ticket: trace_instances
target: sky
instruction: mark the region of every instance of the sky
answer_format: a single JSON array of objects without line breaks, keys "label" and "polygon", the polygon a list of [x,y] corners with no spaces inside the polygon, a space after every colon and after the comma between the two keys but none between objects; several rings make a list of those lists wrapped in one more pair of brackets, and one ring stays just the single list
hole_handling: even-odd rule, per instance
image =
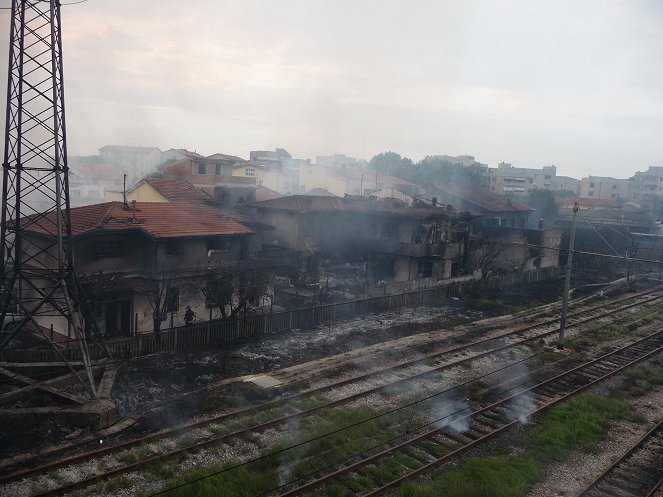
[{"label": "sky", "polygon": [[[68,151],[73,155],[95,154],[105,144],[186,148],[207,155],[219,152],[247,158],[250,150],[285,148],[297,159],[340,153],[368,160],[379,152],[393,151],[417,161],[431,154],[468,154],[493,167],[504,160],[518,167],[557,166],[557,174],[579,178],[589,175],[626,177],[663,161],[663,1],[650,0],[144,0],[91,0],[62,8]],[[0,10],[0,91],[6,95],[9,10]],[[0,7],[10,6],[9,0],[0,0]]]}]

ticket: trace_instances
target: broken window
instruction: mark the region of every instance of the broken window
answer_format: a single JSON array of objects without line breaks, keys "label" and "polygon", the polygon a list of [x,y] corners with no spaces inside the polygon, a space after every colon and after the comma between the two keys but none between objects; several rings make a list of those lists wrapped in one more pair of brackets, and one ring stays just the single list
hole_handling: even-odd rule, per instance
[{"label": "broken window", "polygon": [[425,278],[432,277],[433,273],[433,263],[432,259],[423,258],[418,261],[418,278]]},{"label": "broken window", "polygon": [[166,249],[166,255],[170,256],[174,256],[177,255],[178,250],[177,249],[177,243],[174,241],[168,241],[167,243],[166,241],[166,246],[165,251]]},{"label": "broken window", "polygon": [[164,312],[173,312],[178,311],[179,307],[179,297],[180,289],[176,287],[168,287],[166,290],[166,296],[164,304]]},{"label": "broken window", "polygon": [[121,257],[123,254],[123,248],[121,243],[117,241],[106,241],[102,242],[95,243],[94,250],[96,258],[106,258]]}]

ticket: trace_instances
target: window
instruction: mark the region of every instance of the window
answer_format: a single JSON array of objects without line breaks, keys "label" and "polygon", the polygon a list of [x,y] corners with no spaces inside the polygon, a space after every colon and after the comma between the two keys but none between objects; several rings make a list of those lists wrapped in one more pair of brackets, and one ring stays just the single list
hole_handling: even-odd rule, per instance
[{"label": "window", "polygon": [[614,191],[617,187],[618,186],[613,184],[612,187],[612,188]]},{"label": "window", "polygon": [[173,312],[178,311],[179,307],[179,288],[175,287],[168,287],[166,290],[166,295],[164,303],[164,312]]},{"label": "window", "polygon": [[230,250],[230,237],[226,236],[216,236],[218,237],[207,238],[207,250],[226,251]]},{"label": "window", "polygon": [[198,174],[205,174],[207,173],[206,166],[205,164],[198,164],[197,171]]},{"label": "window", "polygon": [[247,167],[245,170],[245,176],[248,177],[255,177],[256,175],[255,168],[251,168]]},{"label": "window", "polygon": [[551,175],[545,175],[544,178],[546,180],[551,180]]},{"label": "window", "polygon": [[257,186],[263,186],[264,182],[262,179],[257,179]]},{"label": "window", "polygon": [[418,278],[427,278],[433,276],[433,263],[431,259],[420,259],[418,262]]},{"label": "window", "polygon": [[219,164],[217,164],[215,169],[215,173],[217,176],[222,175],[222,166]]},{"label": "window", "polygon": [[117,241],[107,241],[95,243],[94,247],[94,251],[97,258],[108,258],[121,257],[123,254],[123,247],[121,243]]},{"label": "window", "polygon": [[177,242],[173,241],[167,241],[165,249],[167,257],[168,256],[176,256],[178,251],[177,250]]},{"label": "window", "polygon": [[589,196],[592,197],[594,196],[594,191],[589,191]]},{"label": "window", "polygon": [[595,187],[595,183],[594,182],[590,182],[589,185],[590,188],[594,188]]}]

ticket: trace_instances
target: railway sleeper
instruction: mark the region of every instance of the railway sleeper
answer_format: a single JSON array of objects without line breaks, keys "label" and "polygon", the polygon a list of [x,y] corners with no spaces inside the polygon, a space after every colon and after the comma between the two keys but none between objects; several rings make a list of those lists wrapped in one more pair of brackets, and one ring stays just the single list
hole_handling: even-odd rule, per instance
[{"label": "railway sleeper", "polygon": [[502,421],[498,422],[492,418],[485,415],[485,412],[475,417],[474,421],[489,428],[490,428],[490,432],[500,427],[503,423]]},{"label": "railway sleeper", "polygon": [[588,496],[605,497],[625,497],[624,492],[616,488],[614,488],[606,484],[607,485],[601,485],[600,487],[596,487],[586,495]]},{"label": "railway sleeper", "polygon": [[[642,495],[642,490],[646,488],[647,482],[639,479],[639,477],[634,483],[633,479],[622,475],[614,475],[609,482],[609,486],[622,492],[621,495]],[[652,481],[648,484],[652,484],[656,481]]]},{"label": "railway sleeper", "polygon": [[417,446],[411,446],[406,448],[403,452],[410,457],[418,461],[423,465],[427,464],[437,459],[437,457],[428,452],[421,447]]},{"label": "railway sleeper", "polygon": [[445,450],[449,452],[453,451],[465,445],[466,444],[447,436],[443,433],[430,438],[428,441],[424,441],[422,445],[426,448],[426,450],[434,454],[436,449],[426,444],[429,441]]},{"label": "railway sleeper", "polygon": [[454,431],[445,431],[444,434],[449,438],[458,442],[462,446],[468,445],[476,439],[469,437],[463,433],[458,432]]},{"label": "railway sleeper", "polygon": [[482,436],[486,435],[493,432],[494,428],[489,425],[485,425],[480,422],[475,418],[470,425],[470,430],[478,433]]}]

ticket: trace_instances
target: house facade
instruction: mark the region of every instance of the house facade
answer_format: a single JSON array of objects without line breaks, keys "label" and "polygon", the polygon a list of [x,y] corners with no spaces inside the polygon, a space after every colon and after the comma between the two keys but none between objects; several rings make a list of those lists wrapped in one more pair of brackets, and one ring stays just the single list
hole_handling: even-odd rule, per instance
[{"label": "house facade", "polygon": [[374,198],[305,196],[298,195],[253,204],[258,219],[275,227],[274,231],[267,234],[264,244],[285,247],[298,251],[305,257],[316,257],[340,263],[364,263],[366,283],[399,282],[421,279],[438,281],[463,272],[467,244],[472,236],[471,221],[473,217],[470,213],[458,211],[444,207],[412,208],[392,199],[379,200]]},{"label": "house facade", "polygon": [[[155,330],[155,319],[165,323],[164,327],[182,325],[184,311],[188,305],[201,317],[210,314],[200,290],[202,279],[211,273],[232,270],[250,262],[252,255],[251,239],[255,232],[214,208],[195,203],[156,203],[136,202],[126,205],[121,202],[109,202],[71,209],[72,239],[78,277],[86,297],[94,310],[95,320],[102,334],[107,336],[136,334]],[[35,250],[44,245],[47,232],[40,232],[38,224],[33,224],[26,236]],[[66,325],[57,318],[44,318],[39,324],[48,329],[52,324],[56,331],[66,330]],[[42,254],[44,264],[48,264],[48,254]]]}]

